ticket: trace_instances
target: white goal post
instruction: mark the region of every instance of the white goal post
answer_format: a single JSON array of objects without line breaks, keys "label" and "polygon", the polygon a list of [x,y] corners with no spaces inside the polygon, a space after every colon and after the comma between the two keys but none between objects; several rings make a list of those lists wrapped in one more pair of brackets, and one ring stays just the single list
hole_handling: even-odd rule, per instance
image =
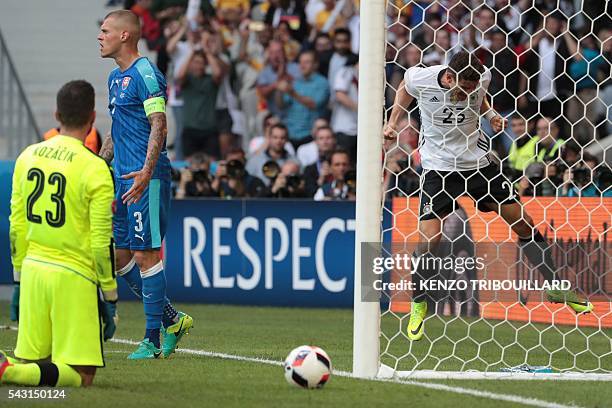
[{"label": "white goal post", "polygon": [[[559,325],[555,319],[565,313],[561,308],[548,308],[545,301],[531,299],[529,309],[517,289],[519,299],[499,303],[496,295],[491,299],[474,298],[481,314],[465,316],[455,309],[462,306],[459,302],[434,311],[425,321],[433,327],[432,334],[419,342],[410,342],[404,334],[410,310],[392,305],[398,298],[391,294],[381,302],[365,301],[364,297],[372,288],[363,283],[363,243],[382,243],[384,234],[396,227],[396,214],[384,206],[389,193],[383,189],[383,179],[388,172],[387,161],[388,145],[385,152],[382,131],[385,120],[385,94],[394,90],[385,74],[386,64],[400,65],[397,55],[412,44],[408,38],[400,50],[392,46],[396,60],[389,60],[389,25],[402,24],[399,17],[403,7],[414,5],[414,1],[376,0],[360,0],[359,82],[357,158],[354,293],[353,376],[363,378],[462,379],[480,379],[612,381],[612,284],[601,283],[606,279],[612,282],[612,270],[601,273],[600,288],[594,291],[603,304],[608,301],[608,308],[591,317],[592,324],[585,326],[565,320]],[[601,216],[612,218],[612,209],[606,205],[612,202],[600,198],[600,206],[586,208],[587,216],[601,223]],[[546,219],[535,226],[542,230],[547,228],[552,232],[545,237],[555,242],[557,226],[545,224]],[[604,222],[604,229],[594,240],[611,240],[612,227]],[[602,249],[602,262],[612,268],[612,248]],[[414,198],[405,194],[406,209],[416,219]],[[564,201],[557,195],[543,211],[546,217],[547,211]],[[518,279],[518,267],[510,266],[507,272],[509,279]],[[393,225],[383,231],[383,215],[386,211]],[[538,312],[552,316],[551,321],[539,320]],[[482,310],[495,308],[497,314],[489,315]],[[520,365],[537,371],[520,372]],[[515,319],[515,313],[527,316],[526,320]],[[475,9],[471,9],[470,24],[474,21]],[[497,243],[493,245],[514,244],[510,240]],[[567,212],[574,211],[573,204],[562,204],[568,206]],[[410,304],[405,296],[397,303]],[[391,15],[389,7],[396,8],[397,15]],[[571,131],[569,139],[573,139],[574,126],[570,125]],[[481,0],[478,7],[492,3]],[[585,112],[579,119],[589,121]],[[402,188],[397,184],[388,190]],[[477,217],[472,210],[468,217]],[[525,313],[516,311],[524,306]],[[573,97],[577,97],[575,82]],[[533,202],[537,202],[534,187]],[[405,27],[411,37],[411,28]],[[559,355],[567,355],[564,361]]]},{"label": "white goal post", "polygon": [[359,377],[375,377],[379,368],[379,354],[380,308],[377,303],[362,301],[361,272],[361,242],[378,242],[381,238],[382,196],[382,168],[381,145],[384,104],[384,56],[386,43],[384,25],[386,0],[369,0],[361,2],[360,17],[360,59],[359,80],[360,84],[358,106],[358,134],[363,136],[357,138],[357,162],[361,164],[357,168],[357,185],[355,247],[354,324],[353,355],[353,374]]}]

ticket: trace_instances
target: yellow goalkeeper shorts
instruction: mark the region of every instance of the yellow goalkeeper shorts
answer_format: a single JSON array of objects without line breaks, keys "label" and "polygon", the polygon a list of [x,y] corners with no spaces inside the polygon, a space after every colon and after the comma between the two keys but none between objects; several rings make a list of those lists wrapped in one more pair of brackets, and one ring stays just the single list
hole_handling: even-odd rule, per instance
[{"label": "yellow goalkeeper shorts", "polygon": [[104,367],[101,323],[98,310],[97,285],[75,271],[62,266],[44,261],[26,258],[23,263],[21,273],[19,320],[19,328],[15,356],[20,359],[39,360],[51,357],[52,361],[71,365]]}]

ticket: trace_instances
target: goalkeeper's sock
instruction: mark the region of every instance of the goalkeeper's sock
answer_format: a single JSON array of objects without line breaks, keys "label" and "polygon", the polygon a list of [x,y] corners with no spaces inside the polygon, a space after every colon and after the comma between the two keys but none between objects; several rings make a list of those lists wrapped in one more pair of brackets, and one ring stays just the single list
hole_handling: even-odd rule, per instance
[{"label": "goalkeeper's sock", "polygon": [[165,328],[169,327],[178,322],[179,319],[178,312],[166,297],[166,302],[163,313],[162,323]]},{"label": "goalkeeper's sock", "polygon": [[68,365],[61,363],[52,363],[47,362],[43,363],[30,363],[22,364],[18,363],[9,365],[2,376],[2,383],[30,386],[40,386],[79,387],[81,384],[81,377],[78,372]]},{"label": "goalkeeper's sock", "polygon": [[536,267],[540,273],[547,282],[551,282],[556,279],[556,267],[552,257],[552,251],[551,247],[539,231],[536,230],[532,237],[526,238],[519,238],[519,243],[524,253],[532,266]]},{"label": "goalkeeper's sock", "polygon": [[128,285],[131,291],[140,299],[142,299],[142,292],[143,284],[140,271],[138,266],[133,257],[128,264],[119,270],[116,271],[116,275],[124,278]]},{"label": "goalkeeper's sock", "polygon": [[157,335],[153,332],[149,334],[153,337],[148,337],[148,334],[144,335],[159,349],[159,331],[161,327],[162,319],[164,312],[164,307],[166,304],[166,298],[165,294],[166,288],[166,281],[162,262],[160,262],[148,270],[141,272],[143,286],[142,287],[144,310],[146,318],[146,325],[147,333],[151,330],[157,330]]}]

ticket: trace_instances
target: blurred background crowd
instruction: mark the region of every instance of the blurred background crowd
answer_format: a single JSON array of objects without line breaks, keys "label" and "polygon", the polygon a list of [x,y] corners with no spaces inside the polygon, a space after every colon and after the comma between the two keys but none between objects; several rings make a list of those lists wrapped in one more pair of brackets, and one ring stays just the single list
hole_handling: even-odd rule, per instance
[{"label": "blurred background crowd", "polygon": [[[155,52],[157,65],[167,78],[169,94],[168,106],[175,124],[169,139],[169,154],[177,165],[174,175],[176,197],[254,197],[313,198],[317,200],[351,200],[355,195],[359,54],[360,0],[110,0],[106,6],[130,8],[142,18],[144,40],[149,50]],[[492,153],[523,195],[571,196],[612,196],[610,167],[588,152],[589,147],[609,143],[608,135],[612,133],[611,41],[612,25],[606,2],[523,0],[418,0],[390,0],[387,7],[386,108],[390,108],[397,88],[407,67],[445,64],[460,48],[472,51],[493,72],[489,90],[494,108],[509,120],[509,128],[495,135],[484,120],[480,126],[491,139]],[[411,106],[396,143],[386,146],[384,181],[388,197],[418,194],[420,122],[417,106]]]}]

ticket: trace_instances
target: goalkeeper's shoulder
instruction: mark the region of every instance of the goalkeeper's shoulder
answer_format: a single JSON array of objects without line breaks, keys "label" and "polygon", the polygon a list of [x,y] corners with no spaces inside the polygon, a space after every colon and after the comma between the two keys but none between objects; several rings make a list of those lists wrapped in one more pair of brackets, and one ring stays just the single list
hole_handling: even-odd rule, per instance
[{"label": "goalkeeper's shoulder", "polygon": [[101,157],[85,148],[86,152],[83,156],[82,171],[82,176],[85,177],[84,182],[91,185],[91,184],[98,185],[101,183],[114,187],[114,179],[112,167]]}]

